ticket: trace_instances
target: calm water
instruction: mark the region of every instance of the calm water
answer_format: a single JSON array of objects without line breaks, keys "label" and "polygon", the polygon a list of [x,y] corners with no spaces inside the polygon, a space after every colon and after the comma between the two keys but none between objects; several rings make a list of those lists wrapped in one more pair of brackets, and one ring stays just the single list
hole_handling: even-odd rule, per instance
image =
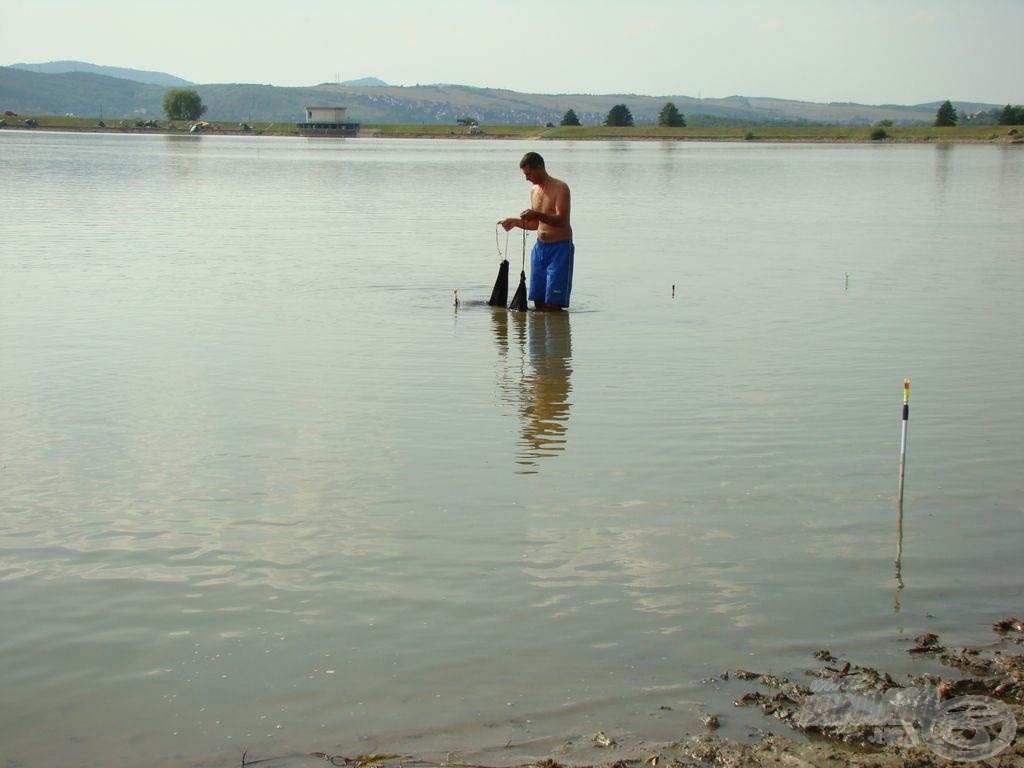
[{"label": "calm water", "polygon": [[[1010,146],[811,146],[588,142],[536,146],[573,191],[577,262],[572,311],[562,316],[524,316],[486,307],[501,251],[510,257],[514,292],[524,245],[518,232],[496,238],[493,221],[525,208],[529,189],[516,166],[526,144],[496,141],[310,140],[0,132],[0,764],[14,766],[70,765],[237,765],[241,753],[304,766],[310,751],[351,754],[385,751],[510,763],[536,756],[586,759],[592,733],[602,729],[627,746],[699,732],[699,714],[718,710],[729,736],[778,725],[729,704],[745,688],[705,681],[728,668],[800,674],[819,647],[902,674],[927,668],[903,652],[915,634],[934,630],[950,645],[991,641],[990,622],[1023,611],[1021,586],[1024,275],[1024,151]],[[901,574],[894,568],[902,379],[912,378]]]}]

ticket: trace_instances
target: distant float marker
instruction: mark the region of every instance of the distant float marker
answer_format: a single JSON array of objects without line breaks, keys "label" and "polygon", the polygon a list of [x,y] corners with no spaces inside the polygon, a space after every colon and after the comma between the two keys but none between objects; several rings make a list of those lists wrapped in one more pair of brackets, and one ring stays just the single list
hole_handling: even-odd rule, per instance
[{"label": "distant float marker", "polygon": [[844,274],[845,280],[845,284],[844,289],[848,291],[850,274],[849,272],[845,272]]},{"label": "distant float marker", "polygon": [[903,399],[902,422],[901,442],[899,468],[898,500],[901,510],[903,505],[904,491],[905,464],[909,407],[910,382],[909,378],[905,378],[903,388]]}]

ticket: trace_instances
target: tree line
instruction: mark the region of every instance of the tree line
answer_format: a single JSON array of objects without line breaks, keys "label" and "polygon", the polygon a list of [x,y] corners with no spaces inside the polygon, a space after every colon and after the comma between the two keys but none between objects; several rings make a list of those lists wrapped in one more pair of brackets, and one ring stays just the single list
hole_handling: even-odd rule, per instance
[{"label": "tree line", "polygon": [[[621,127],[634,127],[634,119],[626,104],[618,104],[611,108],[603,122],[604,126]],[[667,102],[661,111],[658,120],[658,125],[668,127],[686,127],[685,119],[673,102]],[[568,109],[561,121],[561,126],[580,126],[581,122],[573,109]]]},{"label": "tree line", "polygon": [[[934,125],[940,127],[956,126],[962,119],[977,124],[1024,125],[1024,106],[1007,104],[1001,111],[996,109],[968,116],[961,116],[950,101],[946,100],[937,110]],[[197,91],[186,89],[170,89],[165,93],[162,106],[166,116],[173,120],[196,120],[206,112],[207,108],[203,103]],[[634,127],[634,119],[626,104],[616,104],[609,111],[602,125],[613,127]],[[668,127],[686,127],[686,120],[673,102],[667,102],[659,113],[657,126]],[[581,122],[574,110],[570,108],[561,119],[561,126],[580,126]]]},{"label": "tree line", "polygon": [[961,121],[968,122],[978,125],[1024,125],[1024,106],[1007,104],[1002,110],[994,109],[969,115],[964,115],[958,112],[950,101],[946,100],[937,110],[934,126],[941,127],[949,127],[958,125]]},{"label": "tree line", "polygon": [[[1007,104],[1002,110],[995,109],[969,116],[964,116],[964,120],[977,124],[1024,125],[1024,106]],[[634,127],[634,118],[625,104],[619,104],[612,107],[603,122],[604,126],[627,127]],[[658,126],[675,127],[686,127],[686,121],[673,102],[667,102],[661,111],[658,120]],[[961,116],[948,99],[937,110],[934,126],[956,126],[961,120]],[[574,110],[569,109],[562,118],[561,126],[577,126],[581,124]]]}]

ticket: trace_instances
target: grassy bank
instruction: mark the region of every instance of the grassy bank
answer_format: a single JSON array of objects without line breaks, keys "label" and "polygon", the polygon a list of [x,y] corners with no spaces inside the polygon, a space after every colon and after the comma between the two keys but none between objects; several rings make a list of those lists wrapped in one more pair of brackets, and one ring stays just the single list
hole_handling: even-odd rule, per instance
[{"label": "grassy bank", "polygon": [[[598,127],[558,127],[543,129],[537,128],[523,138],[564,139],[639,139],[695,141],[766,141],[789,142],[865,142],[878,141],[903,142],[983,142],[1007,140],[1009,127],[1003,126],[970,126],[942,128],[928,126],[886,127],[884,139],[873,138],[876,129],[870,126],[834,126],[777,127],[738,127],[675,128],[648,126],[628,128]],[[499,127],[484,127],[484,133],[503,130]]]},{"label": "grassy bank", "polygon": [[[673,128],[651,126],[621,127],[588,126],[572,127],[564,126],[550,127],[523,125],[484,125],[474,134],[466,127],[447,124],[363,124],[359,132],[362,137],[401,138],[453,138],[538,140],[551,139],[574,140],[660,140],[726,142],[750,141],[843,143],[847,142],[908,143],[953,143],[1022,142],[1021,134],[1011,135],[1009,126],[958,126],[954,127],[912,126],[888,126],[881,128],[869,126],[737,127]],[[166,121],[107,120],[101,128],[99,118],[20,115],[6,118],[7,128],[24,129],[28,120],[34,120],[37,130],[187,133],[191,125],[185,121]],[[207,133],[295,136],[297,132],[295,123],[273,123],[255,122],[246,127],[239,123],[210,121],[200,132]]]}]

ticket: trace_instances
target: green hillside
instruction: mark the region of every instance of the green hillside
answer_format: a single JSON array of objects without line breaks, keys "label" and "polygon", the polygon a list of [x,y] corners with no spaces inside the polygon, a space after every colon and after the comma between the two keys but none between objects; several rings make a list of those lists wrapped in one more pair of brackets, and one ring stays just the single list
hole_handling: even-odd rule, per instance
[{"label": "green hillside", "polygon": [[[299,122],[306,106],[347,106],[350,120],[366,124],[452,124],[461,117],[472,117],[486,125],[557,125],[567,110],[573,109],[584,125],[600,125],[614,105],[626,104],[638,126],[656,124],[659,113],[667,102],[672,100],[691,126],[738,125],[807,125],[812,124],[867,125],[886,119],[898,124],[931,123],[939,104],[908,106],[893,105],[823,104],[768,98],[734,96],[720,99],[698,99],[682,95],[654,96],[631,94],[531,94],[461,85],[371,86],[328,84],[298,88],[255,84],[210,84],[193,86],[207,107],[207,120],[231,122]],[[166,87],[82,71],[53,74],[0,66],[0,110],[39,115],[76,115],[109,119],[160,118]],[[955,103],[961,112],[991,109],[999,105]]]}]

